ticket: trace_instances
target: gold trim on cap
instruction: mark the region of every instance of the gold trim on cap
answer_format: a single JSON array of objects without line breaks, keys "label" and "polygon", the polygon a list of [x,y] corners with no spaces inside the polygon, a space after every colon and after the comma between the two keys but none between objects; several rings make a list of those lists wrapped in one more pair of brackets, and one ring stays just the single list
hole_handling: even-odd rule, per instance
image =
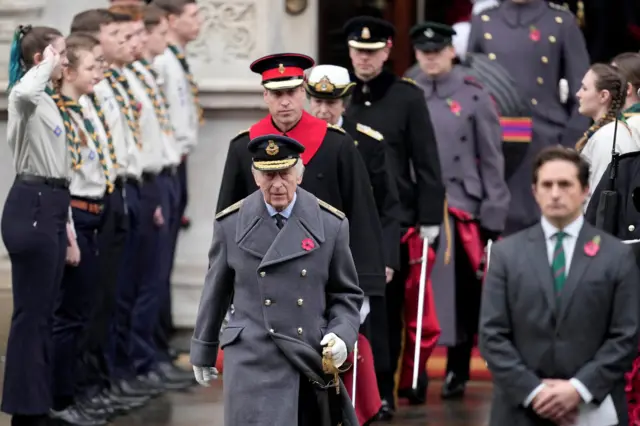
[{"label": "gold trim on cap", "polygon": [[299,86],[305,81],[301,78],[292,79],[277,81],[268,81],[263,83],[263,87],[269,90],[286,90],[294,88]]},{"label": "gold trim on cap", "polygon": [[273,140],[269,140],[267,147],[265,149],[266,154],[272,156],[277,155],[279,151],[279,147],[277,146]]},{"label": "gold trim on cap", "polygon": [[366,40],[371,38],[371,36],[370,31],[368,27],[363,27],[361,33],[361,38]]},{"label": "gold trim on cap", "polygon": [[287,169],[294,166],[297,162],[299,158],[288,158],[288,159],[269,161],[254,161],[253,166],[256,170],[263,171],[274,171]]},{"label": "gold trim on cap", "polygon": [[360,42],[356,40],[350,40],[348,43],[349,46],[357,49],[366,50],[378,50],[383,48],[387,46],[387,42],[374,42],[370,43]]},{"label": "gold trim on cap", "polygon": [[336,85],[332,84],[328,77],[326,75],[320,79],[314,86],[314,90],[317,92],[323,93],[332,92],[336,89]]}]

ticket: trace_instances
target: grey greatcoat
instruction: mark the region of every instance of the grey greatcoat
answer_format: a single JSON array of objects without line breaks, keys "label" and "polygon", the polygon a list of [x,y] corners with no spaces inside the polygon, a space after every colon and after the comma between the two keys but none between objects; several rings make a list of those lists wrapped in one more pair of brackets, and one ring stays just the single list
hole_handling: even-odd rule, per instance
[{"label": "grey greatcoat", "polygon": [[[567,379],[577,378],[593,396],[593,403],[600,404],[609,394],[616,408],[619,425],[626,426],[628,421],[624,374],[630,369],[638,348],[639,306],[638,283],[640,279],[632,250],[613,237],[598,230],[585,222],[578,235],[573,254],[568,260],[569,271],[564,287],[556,297],[546,238],[540,223],[493,245],[483,292],[479,339],[480,350],[492,374],[494,386],[490,426],[545,426],[554,424],[537,416],[531,408],[524,408],[523,403],[544,378]],[[600,235],[599,250],[592,256],[586,255],[585,244]]]},{"label": "grey greatcoat", "polygon": [[[505,0],[498,6],[473,17],[468,47],[468,51],[486,54],[490,60],[494,60],[504,67],[515,80],[518,88],[533,108],[533,139],[525,160],[508,182],[512,196],[506,231],[510,233],[532,225],[539,218],[539,210],[532,196],[531,185],[532,164],[535,157],[544,147],[559,144],[572,148],[589,126],[589,120],[579,114],[574,95],[581,86],[581,81],[589,66],[589,59],[584,38],[576,22],[575,16],[569,10],[542,0],[534,0],[524,3],[516,3],[512,0]],[[566,105],[561,102],[558,86],[563,77],[568,81],[570,97]]]},{"label": "grey greatcoat", "polygon": [[[508,211],[510,195],[504,176],[504,158],[502,150],[502,134],[497,111],[488,92],[473,79],[466,76],[462,68],[456,65],[450,73],[434,79],[421,72],[416,78],[416,84],[423,89],[428,109],[434,125],[443,179],[446,189],[448,206],[468,213],[482,229],[500,234],[503,230]],[[454,345],[465,332],[461,328],[467,317],[474,317],[471,334],[475,333],[480,295],[480,283],[475,280],[469,282],[464,278],[471,274],[460,270],[469,262],[457,264],[455,255],[456,224],[451,214],[446,218],[451,235],[450,245],[445,240],[447,234],[443,225],[436,264],[431,276],[438,316],[442,329],[440,344]],[[443,255],[449,247],[452,255],[449,263],[445,264]],[[456,297],[456,293],[466,293],[465,297]]]},{"label": "grey greatcoat", "polygon": [[[214,234],[209,256],[210,262],[191,346],[191,363],[197,366],[215,366],[219,347],[225,351],[224,374],[225,426],[256,426],[297,425],[300,374],[315,382],[326,384],[328,378],[322,373],[320,340],[328,333],[334,333],[343,340],[351,352],[357,339],[359,326],[359,311],[363,298],[349,246],[348,221],[343,214],[299,187],[296,201],[290,217],[282,229],[278,230],[274,219],[269,215],[261,191],[256,191],[235,205],[220,212],[214,225]],[[357,426],[357,420],[344,386],[341,393],[343,426]],[[234,310],[228,324],[219,338],[220,328],[233,293]],[[318,396],[321,400],[329,391],[317,389]],[[330,425],[324,418],[321,425]]]}]

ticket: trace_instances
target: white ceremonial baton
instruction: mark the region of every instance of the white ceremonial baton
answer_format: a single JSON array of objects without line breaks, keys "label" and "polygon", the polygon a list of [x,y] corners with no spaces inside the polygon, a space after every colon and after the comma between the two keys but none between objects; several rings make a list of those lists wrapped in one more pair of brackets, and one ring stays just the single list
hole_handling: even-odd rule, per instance
[{"label": "white ceremonial baton", "polygon": [[419,370],[421,366],[419,366],[420,347],[422,335],[422,325],[424,305],[424,299],[426,280],[428,257],[428,252],[429,244],[428,239],[424,238],[423,241],[423,248],[419,286],[419,295],[418,304],[417,323],[416,338],[414,354],[414,362],[412,386],[413,390],[417,390],[417,385]]},{"label": "white ceremonial baton", "polygon": [[356,381],[357,375],[358,353],[358,344],[357,340],[354,346],[353,355],[354,362],[353,365],[353,371],[352,392],[352,404],[355,409],[356,399]]},{"label": "white ceremonial baton", "polygon": [[487,242],[486,248],[487,252],[486,257],[486,269],[487,271],[489,267],[490,259],[491,249],[493,242],[490,238]]}]

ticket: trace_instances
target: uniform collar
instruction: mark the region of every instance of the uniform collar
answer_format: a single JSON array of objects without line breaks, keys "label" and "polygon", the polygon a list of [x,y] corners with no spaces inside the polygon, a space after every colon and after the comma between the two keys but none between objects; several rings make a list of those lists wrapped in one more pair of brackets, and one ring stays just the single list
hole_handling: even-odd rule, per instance
[{"label": "uniform collar", "polygon": [[417,78],[417,82],[423,89],[427,98],[431,97],[433,94],[439,98],[447,98],[452,96],[460,87],[464,82],[464,74],[456,65],[449,73],[433,78],[422,72]]},{"label": "uniform collar", "polygon": [[383,70],[380,74],[371,80],[366,82],[359,79],[355,74],[351,76],[352,80],[357,83],[352,95],[352,101],[358,104],[362,104],[366,102],[370,102],[372,103],[384,97],[389,88],[393,85],[397,78],[393,73]]},{"label": "uniform collar", "polygon": [[272,217],[279,213],[282,216],[287,219],[290,217],[294,207],[297,197],[297,193],[294,193],[294,196],[292,200],[288,206],[283,210],[279,212],[272,206],[265,201],[265,205],[270,216]]},{"label": "uniform collar", "polygon": [[526,26],[536,21],[548,8],[544,0],[531,0],[526,3],[516,3],[511,0],[505,0],[501,7],[502,14],[506,22],[513,27],[521,27]]}]

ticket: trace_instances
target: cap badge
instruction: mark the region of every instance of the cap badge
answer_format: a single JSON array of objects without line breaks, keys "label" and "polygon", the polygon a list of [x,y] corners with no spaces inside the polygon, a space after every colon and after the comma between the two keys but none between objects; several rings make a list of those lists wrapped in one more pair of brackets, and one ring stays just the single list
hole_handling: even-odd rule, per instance
[{"label": "cap badge", "polygon": [[424,35],[428,38],[433,38],[434,36],[434,31],[430,28],[429,28],[424,31]]},{"label": "cap badge", "polygon": [[332,92],[335,90],[335,86],[332,84],[327,76],[325,76],[317,82],[314,86],[315,91],[320,92]]},{"label": "cap badge", "polygon": [[265,149],[266,154],[270,156],[274,156],[278,154],[279,150],[279,148],[272,139],[268,142],[268,146]]},{"label": "cap badge", "polygon": [[366,40],[371,38],[371,36],[370,31],[368,27],[363,27],[362,31],[361,32],[361,38]]},{"label": "cap badge", "polygon": [[284,74],[285,70],[285,68],[283,64],[281,64],[283,63],[279,64],[278,70],[280,74]]}]

